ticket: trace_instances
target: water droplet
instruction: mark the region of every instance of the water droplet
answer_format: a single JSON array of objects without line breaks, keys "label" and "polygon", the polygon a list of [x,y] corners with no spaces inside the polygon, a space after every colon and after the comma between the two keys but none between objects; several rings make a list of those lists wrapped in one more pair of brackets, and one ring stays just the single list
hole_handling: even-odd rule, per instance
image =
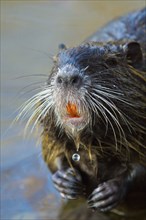
[{"label": "water droplet", "polygon": [[75,161],[79,161],[80,159],[80,155],[76,153],[72,155],[72,160]]}]

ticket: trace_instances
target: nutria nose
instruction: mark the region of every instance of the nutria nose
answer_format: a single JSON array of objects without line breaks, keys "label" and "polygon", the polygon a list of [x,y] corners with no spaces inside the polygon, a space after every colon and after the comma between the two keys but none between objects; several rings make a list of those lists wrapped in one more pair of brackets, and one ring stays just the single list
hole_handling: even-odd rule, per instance
[{"label": "nutria nose", "polygon": [[80,76],[78,75],[80,74],[74,73],[67,73],[69,74],[65,73],[61,73],[63,74],[58,74],[57,79],[57,84],[61,86],[66,86],[64,87],[69,86],[73,86],[80,87],[81,85],[82,80]]}]

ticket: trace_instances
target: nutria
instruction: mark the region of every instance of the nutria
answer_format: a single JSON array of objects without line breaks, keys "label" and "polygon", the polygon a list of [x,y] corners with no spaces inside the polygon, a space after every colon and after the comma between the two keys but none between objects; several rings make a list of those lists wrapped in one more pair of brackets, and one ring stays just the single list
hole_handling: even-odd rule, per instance
[{"label": "nutria", "polygon": [[132,194],[142,194],[146,205],[146,95],[146,47],[145,34],[146,8],[129,14],[111,22],[85,41],[79,45],[68,49],[64,44],[60,45],[58,54],[54,58],[54,65],[44,88],[27,102],[19,117],[27,110],[31,111],[35,107],[28,123],[34,119],[34,127],[40,123],[43,129],[42,136],[42,150],[45,161],[53,174],[54,185],[63,198],[72,199],[76,199],[80,197],[86,197],[90,208],[97,209],[104,212],[112,209],[122,202],[126,202]]}]

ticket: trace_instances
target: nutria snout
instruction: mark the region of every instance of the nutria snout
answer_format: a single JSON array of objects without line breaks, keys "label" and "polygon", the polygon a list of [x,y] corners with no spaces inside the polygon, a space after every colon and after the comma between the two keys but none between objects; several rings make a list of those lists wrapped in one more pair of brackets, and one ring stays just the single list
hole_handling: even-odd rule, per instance
[{"label": "nutria snout", "polygon": [[58,88],[59,86],[63,88],[64,90],[67,87],[74,87],[75,89],[79,89],[82,85],[83,81],[83,77],[78,70],[78,69],[73,66],[69,65],[66,65],[64,68],[60,69],[58,69],[58,72],[56,78],[56,83]]}]

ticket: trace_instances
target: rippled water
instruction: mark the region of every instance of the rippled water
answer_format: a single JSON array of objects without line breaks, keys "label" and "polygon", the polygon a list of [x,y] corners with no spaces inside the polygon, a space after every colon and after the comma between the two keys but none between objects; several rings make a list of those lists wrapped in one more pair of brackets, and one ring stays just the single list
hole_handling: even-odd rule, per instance
[{"label": "rippled water", "polygon": [[[2,195],[1,219],[57,219],[58,214],[61,206],[60,197],[53,187],[50,174],[45,165],[41,157],[41,146],[36,147],[36,140],[31,133],[31,138],[23,137],[24,124],[11,126],[11,124],[17,113],[17,108],[37,91],[38,86],[45,82],[48,73],[51,67],[51,60],[49,57],[57,52],[58,43],[63,43],[72,46],[81,42],[99,27],[116,16],[145,6],[145,1],[133,1],[128,1],[1,1],[1,65],[1,140],[1,172],[2,180],[1,191]],[[99,219],[107,219],[100,216]]]}]

